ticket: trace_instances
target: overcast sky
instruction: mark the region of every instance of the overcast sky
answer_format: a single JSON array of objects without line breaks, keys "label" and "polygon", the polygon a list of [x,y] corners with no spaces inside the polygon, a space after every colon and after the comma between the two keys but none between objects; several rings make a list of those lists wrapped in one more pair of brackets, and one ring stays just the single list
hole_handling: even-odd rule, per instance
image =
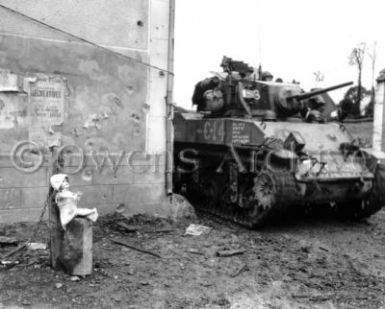
[{"label": "overcast sky", "polygon": [[[327,86],[357,79],[357,69],[349,65],[348,57],[353,47],[362,42],[367,44],[368,52],[372,52],[374,42],[377,41],[377,50],[375,77],[385,66],[385,2],[378,0],[354,1],[328,0],[318,1],[310,0],[178,0],[176,4],[175,49],[175,78],[174,99],[177,104],[186,107],[191,107],[191,98],[194,86],[198,81],[212,75],[208,71],[220,71],[219,63],[224,55],[237,60],[242,60],[256,67],[261,63],[263,69],[273,73],[275,78],[282,77],[286,82],[296,78],[307,91],[315,85],[314,71],[320,71],[325,75],[325,79],[319,86]],[[364,86],[370,89],[372,72],[372,59],[367,55],[364,65]],[[342,96],[343,90],[332,95],[338,100]]]}]

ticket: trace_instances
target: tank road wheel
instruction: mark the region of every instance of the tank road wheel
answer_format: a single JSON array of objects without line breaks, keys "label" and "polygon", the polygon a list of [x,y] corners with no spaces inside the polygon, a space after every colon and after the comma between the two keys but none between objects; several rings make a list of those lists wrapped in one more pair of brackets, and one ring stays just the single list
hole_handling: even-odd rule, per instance
[{"label": "tank road wheel", "polygon": [[275,202],[275,194],[277,190],[275,186],[276,181],[273,176],[272,173],[262,172],[257,178],[255,182],[254,188],[255,196],[258,202],[259,206],[259,207],[262,211],[270,209]]},{"label": "tank road wheel", "polygon": [[255,177],[253,185],[251,189],[245,193],[244,198],[244,208],[241,220],[244,222],[238,222],[251,228],[263,225],[264,221],[268,214],[271,207],[274,203],[275,197],[274,197],[276,190],[275,186],[274,179],[270,173],[266,172],[262,172],[257,176]]},{"label": "tank road wheel", "polygon": [[245,196],[245,209],[243,212],[243,218],[244,224],[252,228],[261,226],[273,217],[277,217],[284,212],[287,208],[299,200],[294,178],[288,171],[284,170],[270,171],[272,170],[262,170],[254,179],[254,183],[252,187]]}]

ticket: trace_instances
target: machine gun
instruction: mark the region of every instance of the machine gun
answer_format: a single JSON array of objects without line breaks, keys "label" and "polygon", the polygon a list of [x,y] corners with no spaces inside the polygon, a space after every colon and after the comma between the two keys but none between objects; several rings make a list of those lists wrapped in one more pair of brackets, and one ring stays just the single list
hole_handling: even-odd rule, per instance
[{"label": "machine gun", "polygon": [[223,71],[230,74],[230,76],[232,72],[235,72],[239,73],[240,77],[245,77],[246,75],[254,72],[254,68],[250,66],[246,63],[242,61],[236,61],[231,58],[224,56],[220,65],[223,69]]}]

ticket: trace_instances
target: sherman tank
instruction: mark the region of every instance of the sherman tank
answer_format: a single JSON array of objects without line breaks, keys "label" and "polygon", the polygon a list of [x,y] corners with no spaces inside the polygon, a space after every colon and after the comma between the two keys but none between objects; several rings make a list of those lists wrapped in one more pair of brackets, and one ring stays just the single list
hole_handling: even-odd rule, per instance
[{"label": "sherman tank", "polygon": [[333,208],[338,213],[348,217],[358,219],[367,217],[379,210],[383,204],[376,158],[361,148],[359,140],[351,136],[342,122],[341,115],[328,94],[332,90],[351,85],[351,82],[306,92],[296,83],[287,83],[262,80],[261,70],[255,70],[244,62],[224,57],[221,64],[224,71],[197,83],[192,100],[197,107],[197,111],[176,110],[174,117],[174,190],[184,195],[198,209],[233,221],[250,228],[258,227],[295,209],[306,209],[315,206]]}]

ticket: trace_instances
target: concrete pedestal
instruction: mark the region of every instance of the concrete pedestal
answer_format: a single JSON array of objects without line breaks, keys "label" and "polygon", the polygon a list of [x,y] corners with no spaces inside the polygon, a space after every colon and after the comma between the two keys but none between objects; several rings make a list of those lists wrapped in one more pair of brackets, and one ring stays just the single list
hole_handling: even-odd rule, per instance
[{"label": "concrete pedestal", "polygon": [[83,276],[92,274],[93,262],[92,248],[93,240],[93,235],[92,222],[84,218],[74,218],[67,226],[65,232],[62,228],[58,220],[52,220],[57,224],[51,224],[51,261],[53,269],[58,269],[62,268],[65,272],[71,275],[78,275]]},{"label": "concrete pedestal", "polygon": [[74,218],[67,226],[63,234],[59,259],[62,266],[67,273],[73,275],[78,275],[83,276],[92,274],[92,266],[93,262],[92,249],[93,235],[92,222],[83,218]]}]

